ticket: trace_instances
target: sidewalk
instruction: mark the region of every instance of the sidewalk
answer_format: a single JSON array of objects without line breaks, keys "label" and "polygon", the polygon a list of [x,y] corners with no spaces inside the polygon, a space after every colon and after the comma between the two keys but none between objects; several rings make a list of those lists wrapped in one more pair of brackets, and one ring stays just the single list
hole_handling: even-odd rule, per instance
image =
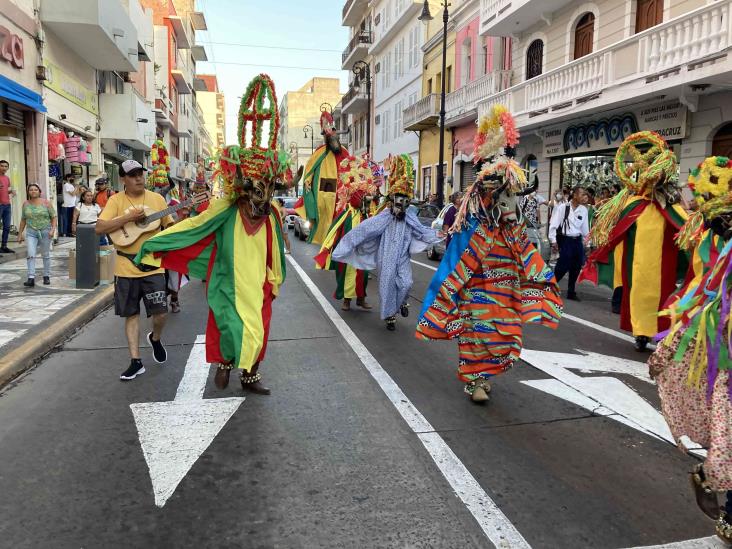
[{"label": "sidewalk", "polygon": [[[28,289],[22,285],[27,279],[27,262],[25,258],[26,248],[13,243],[17,254],[3,254],[0,265],[0,386],[8,379],[7,370],[11,371],[10,377],[18,373],[55,346],[60,338],[81,326],[90,313],[79,316],[79,310],[85,306],[95,305],[102,308],[108,302],[104,299],[98,302],[103,292],[106,299],[110,286],[100,286],[92,290],[79,290],[75,288],[75,281],[68,278],[69,268],[69,250],[75,249],[75,239],[63,238],[51,251],[51,286],[42,285],[42,258],[36,257],[36,286]],[[21,351],[17,355],[22,358],[22,364],[9,360],[14,351]]]}]

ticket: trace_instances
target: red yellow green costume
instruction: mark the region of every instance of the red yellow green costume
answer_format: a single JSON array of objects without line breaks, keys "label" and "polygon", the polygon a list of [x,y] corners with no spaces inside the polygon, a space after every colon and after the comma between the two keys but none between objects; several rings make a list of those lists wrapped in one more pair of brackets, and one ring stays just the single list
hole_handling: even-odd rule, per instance
[{"label": "red yellow green costume", "polygon": [[[676,283],[684,277],[687,261],[675,243],[675,235],[689,217],[677,202],[678,196],[676,159],[662,138],[653,132],[640,132],[627,137],[616,154],[615,170],[627,187],[598,211],[589,237],[597,248],[591,253],[579,279],[606,285],[611,288],[623,287],[620,326],[638,338],[650,338],[668,326],[668,320],[659,317],[658,313],[676,288]],[[646,153],[641,153],[638,149],[650,146]],[[629,155],[633,161],[626,165]]]}]

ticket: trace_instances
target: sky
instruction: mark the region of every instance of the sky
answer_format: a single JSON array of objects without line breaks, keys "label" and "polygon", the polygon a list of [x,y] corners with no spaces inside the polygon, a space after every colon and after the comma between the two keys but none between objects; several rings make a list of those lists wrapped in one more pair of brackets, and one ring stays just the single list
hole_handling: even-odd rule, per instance
[{"label": "sky", "polygon": [[242,95],[251,79],[261,72],[268,73],[275,83],[278,100],[288,91],[298,89],[314,76],[341,78],[341,91],[345,93],[347,86],[347,72],[341,70],[341,54],[347,43],[348,29],[341,26],[342,0],[197,0],[197,8],[205,14],[209,31],[197,31],[197,43],[205,47],[209,61],[197,63],[197,72],[217,74],[220,89],[225,93],[227,145],[236,143],[237,115]]}]

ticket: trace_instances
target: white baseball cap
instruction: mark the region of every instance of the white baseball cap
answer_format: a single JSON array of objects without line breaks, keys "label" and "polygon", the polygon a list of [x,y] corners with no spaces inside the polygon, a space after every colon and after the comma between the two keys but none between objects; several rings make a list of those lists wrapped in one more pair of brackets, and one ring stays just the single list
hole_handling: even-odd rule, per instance
[{"label": "white baseball cap", "polygon": [[147,169],[143,167],[140,163],[134,160],[126,160],[121,164],[119,172],[119,176],[124,176],[129,175],[129,173],[136,170],[140,170],[147,171]]}]

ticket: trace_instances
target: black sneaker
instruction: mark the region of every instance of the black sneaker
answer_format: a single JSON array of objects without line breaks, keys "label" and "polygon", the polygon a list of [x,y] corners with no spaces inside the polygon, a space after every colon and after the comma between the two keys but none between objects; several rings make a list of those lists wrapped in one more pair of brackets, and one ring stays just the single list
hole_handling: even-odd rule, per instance
[{"label": "black sneaker", "polygon": [[132,380],[141,374],[145,373],[145,369],[140,359],[132,359],[130,365],[120,376],[120,380],[125,381]]},{"label": "black sneaker", "polygon": [[153,357],[156,363],[161,364],[167,362],[167,352],[160,340],[156,341],[152,339],[153,332],[149,332],[147,336],[148,341],[152,347],[153,351]]},{"label": "black sneaker", "polygon": [[409,307],[408,303],[405,303],[401,305],[400,309],[400,313],[402,317],[407,318],[409,315]]},{"label": "black sneaker", "polygon": [[46,276],[44,276],[43,279],[43,284],[46,285],[50,285],[50,277]]},{"label": "black sneaker", "polygon": [[2,246],[4,247],[0,247],[0,252],[3,253],[7,254],[14,253],[12,254],[16,253],[11,249],[6,246]]},{"label": "black sneaker", "polygon": [[25,282],[22,284],[26,287],[34,287],[35,285],[35,283],[34,278],[28,278],[26,282]]},{"label": "black sneaker", "polygon": [[395,317],[390,317],[386,319],[385,318],[386,324],[386,326],[387,330],[391,331],[395,331],[396,327],[396,321]]}]

